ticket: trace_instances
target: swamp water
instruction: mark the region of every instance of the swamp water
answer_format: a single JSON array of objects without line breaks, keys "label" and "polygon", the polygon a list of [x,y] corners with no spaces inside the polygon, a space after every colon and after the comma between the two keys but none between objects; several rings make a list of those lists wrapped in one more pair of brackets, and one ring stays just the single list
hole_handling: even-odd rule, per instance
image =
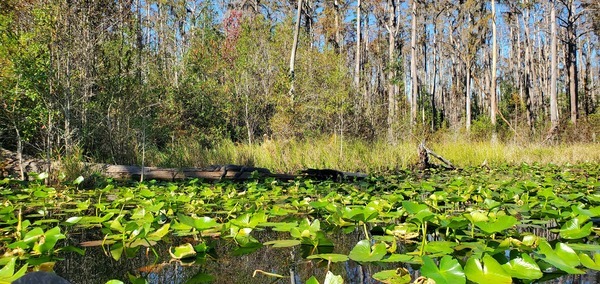
[{"label": "swamp water", "polygon": [[[598,274],[589,270],[600,271],[600,179],[600,168],[597,164],[568,167],[522,165],[495,169],[476,168],[417,176],[405,174],[369,178],[361,181],[344,183],[300,179],[288,182],[273,180],[255,180],[242,183],[222,182],[206,183],[196,179],[176,184],[155,182],[126,184],[110,183],[91,190],[80,189],[75,184],[56,189],[39,183],[24,183],[8,179],[0,181],[0,231],[4,270],[20,267],[18,274],[37,269],[49,262],[55,262],[54,270],[73,283],[106,283],[109,279],[138,283],[324,283],[326,275],[337,275],[349,283],[377,283],[375,279],[389,283],[405,283],[422,279],[420,273],[441,283],[463,283],[467,280],[479,283],[586,283],[600,283]],[[557,270],[571,275],[556,275]],[[83,248],[86,255],[76,254]]]},{"label": "swamp water", "polygon": [[[117,261],[112,258],[99,246],[86,248],[85,256],[70,251],[63,254],[64,259],[56,262],[54,269],[56,273],[74,284],[94,283],[105,283],[112,279],[118,279],[128,284],[130,276],[146,280],[149,284],[174,283],[204,283],[227,284],[242,283],[246,284],[279,283],[304,283],[314,275],[322,284],[328,269],[326,260],[308,260],[302,256],[309,254],[313,247],[309,246],[298,246],[287,248],[260,247],[255,251],[242,255],[238,255],[237,246],[229,241],[215,238],[210,245],[215,249],[208,254],[182,261],[172,260],[168,250],[177,243],[160,242],[153,247],[160,258],[156,258],[153,250],[142,247],[133,257],[124,257]],[[413,281],[420,276],[418,269],[412,269],[410,264],[389,263],[385,264],[360,264],[351,260],[343,262],[331,263],[329,269],[333,274],[342,276],[346,284],[368,284],[381,283],[371,277],[376,272],[401,266],[407,269],[411,274]],[[337,234],[332,238],[333,246],[318,247],[313,253],[335,253],[348,254],[354,244],[364,238],[363,233],[358,232],[350,234]],[[587,284],[600,283],[600,273],[589,269],[585,275],[546,275],[551,279],[535,282],[550,284]],[[259,241],[286,238],[286,233],[264,231],[255,233]],[[79,236],[83,240],[99,236],[95,234],[87,235],[82,232]],[[282,275],[286,278],[268,276],[255,270]],[[294,282],[290,277],[293,270]],[[71,239],[72,245],[78,240]]]}]

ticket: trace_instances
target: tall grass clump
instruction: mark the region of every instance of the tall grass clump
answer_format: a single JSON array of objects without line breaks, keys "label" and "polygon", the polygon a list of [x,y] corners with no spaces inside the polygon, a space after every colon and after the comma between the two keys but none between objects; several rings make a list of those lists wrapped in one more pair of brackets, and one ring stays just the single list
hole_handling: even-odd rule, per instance
[{"label": "tall grass clump", "polygon": [[[267,139],[254,144],[238,143],[223,139],[209,147],[193,141],[184,139],[175,142],[162,151],[153,150],[146,151],[146,165],[168,167],[205,167],[213,165],[235,164],[268,168],[275,172],[294,173],[307,168],[328,168],[346,171],[387,172],[410,168],[417,163],[417,148],[419,141],[415,139],[400,141],[392,144],[384,140],[368,141],[355,139],[340,141],[339,137],[333,136],[301,140],[294,139],[280,140]],[[524,163],[557,164],[600,163],[600,147],[598,143],[549,144],[508,141],[494,143],[482,139],[472,140],[468,135],[450,134],[433,137],[427,146],[459,167],[487,165],[492,167],[509,164],[516,165]]]}]

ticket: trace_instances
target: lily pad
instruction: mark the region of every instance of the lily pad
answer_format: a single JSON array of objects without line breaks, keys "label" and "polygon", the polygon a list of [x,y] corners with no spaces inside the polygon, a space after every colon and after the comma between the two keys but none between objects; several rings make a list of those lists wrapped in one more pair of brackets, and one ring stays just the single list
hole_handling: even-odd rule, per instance
[{"label": "lily pad", "polygon": [[218,225],[216,221],[212,218],[208,217],[190,217],[185,215],[179,214],[178,213],[178,218],[180,222],[184,224],[192,227],[200,231],[209,229],[214,228]]},{"label": "lily pad", "polygon": [[412,279],[410,275],[406,269],[402,268],[399,268],[395,270],[384,270],[373,274],[373,278],[383,283],[390,284],[401,284],[410,283]]},{"label": "lily pad", "polygon": [[316,255],[311,255],[306,258],[309,259],[323,259],[333,263],[338,262],[344,262],[350,259],[349,258],[347,255],[341,254],[314,254]]},{"label": "lily pad", "polygon": [[572,274],[584,274],[585,272],[579,269],[575,268],[580,265],[580,260],[578,256],[573,249],[566,244],[562,243],[557,243],[554,250],[550,245],[546,239],[540,239],[538,248],[537,253],[539,258],[561,270],[567,273]]},{"label": "lily pad", "polygon": [[501,215],[496,218],[495,220],[477,221],[474,224],[484,232],[487,234],[492,234],[496,233],[501,232],[510,228],[520,222],[513,216]]},{"label": "lily pad", "polygon": [[414,256],[405,254],[392,254],[388,256],[390,257],[384,257],[384,258],[380,260],[380,262],[389,263],[413,263]]},{"label": "lily pad", "polygon": [[582,215],[580,215],[568,221],[561,227],[560,232],[560,236],[565,239],[580,239],[588,236],[592,233],[592,229],[593,223],[591,222],[584,223],[589,220],[589,217]]},{"label": "lily pad", "polygon": [[272,247],[277,248],[291,247],[296,246],[301,244],[301,240],[297,240],[293,239],[295,240],[279,240],[269,241],[262,244],[267,245],[272,245]]},{"label": "lily pad", "polygon": [[421,271],[422,275],[432,279],[438,284],[466,283],[466,279],[465,274],[460,264],[457,260],[450,256],[448,255],[441,258],[439,268],[430,257],[426,256],[422,256],[423,264]]},{"label": "lily pad", "polygon": [[512,284],[512,279],[511,277],[494,258],[487,254],[484,254],[483,258],[481,259],[474,256],[468,259],[464,269],[465,274],[468,280],[477,283],[485,284],[486,283],[501,283]]},{"label": "lily pad", "polygon": [[189,243],[185,243],[185,244],[175,247],[174,249],[172,248],[169,249],[169,253],[173,259],[181,259],[194,256],[196,255],[196,251],[195,251],[193,246]]},{"label": "lily pad", "polygon": [[584,253],[580,253],[579,256],[581,263],[586,267],[590,269],[596,270],[600,270],[600,254],[596,253],[594,254],[594,258],[592,259],[589,255]]},{"label": "lily pad", "polygon": [[27,265],[25,265],[19,269],[15,274],[15,270],[14,272],[16,262],[16,258],[11,258],[7,264],[1,269],[0,270],[0,283],[11,283],[17,279],[23,276],[27,271]]},{"label": "lily pad", "polygon": [[505,271],[509,273],[512,277],[516,278],[521,279],[533,280],[541,278],[543,274],[540,269],[536,262],[528,254],[524,253],[520,255],[522,257],[512,259],[508,262],[502,265]]},{"label": "lily pad", "polygon": [[330,271],[327,272],[327,273],[323,284],[342,284],[344,283],[343,278],[339,275],[335,275]]},{"label": "lily pad", "polygon": [[355,261],[360,262],[372,262],[381,260],[385,256],[387,252],[386,247],[384,243],[378,243],[372,246],[370,244],[370,240],[360,240],[356,245],[351,251],[349,255],[349,258]]}]

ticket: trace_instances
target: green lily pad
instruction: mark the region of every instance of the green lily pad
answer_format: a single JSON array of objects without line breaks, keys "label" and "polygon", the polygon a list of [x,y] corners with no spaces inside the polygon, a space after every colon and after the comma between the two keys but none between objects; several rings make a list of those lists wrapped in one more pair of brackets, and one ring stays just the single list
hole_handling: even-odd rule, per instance
[{"label": "green lily pad", "polygon": [[72,181],[73,185],[77,185],[81,184],[84,180],[84,177],[82,176],[77,177],[73,182]]},{"label": "green lily pad", "polygon": [[402,201],[402,206],[408,213],[412,214],[416,214],[421,211],[427,210],[430,208],[425,204],[419,203],[411,201]]},{"label": "green lily pad", "polygon": [[323,284],[343,284],[344,282],[342,276],[338,275],[334,275],[331,271],[328,271],[327,273]]},{"label": "green lily pad", "polygon": [[274,231],[285,232],[291,232],[289,231],[293,228],[299,227],[297,222],[276,222],[278,223],[272,222],[264,222],[266,223],[262,223],[258,224],[258,226],[263,227],[272,227],[273,232]]},{"label": "green lily pad", "polygon": [[[328,271],[324,280],[323,284],[343,284],[344,282],[342,277],[340,276],[335,275],[330,271]],[[307,280],[306,283],[307,284],[320,284],[316,277],[314,276],[313,276]]]},{"label": "green lily pad", "polygon": [[156,241],[160,240],[169,233],[170,223],[167,223],[162,226],[162,227],[155,231],[147,235],[147,239]]},{"label": "green lily pad", "polygon": [[34,251],[38,252],[42,254],[47,253],[53,250],[58,240],[65,239],[66,237],[65,235],[61,233],[60,227],[54,227],[44,233],[44,237],[40,239],[38,243],[34,246]]},{"label": "green lily pad", "polygon": [[489,220],[488,216],[484,212],[477,210],[473,211],[468,213],[469,214],[464,214],[463,216],[473,223],[481,222],[485,222]]},{"label": "green lily pad", "polygon": [[196,251],[195,251],[193,246],[189,243],[185,243],[185,244],[175,247],[174,249],[172,248],[169,249],[169,253],[173,259],[181,259],[194,256],[196,255]]},{"label": "green lily pad", "polygon": [[377,280],[383,283],[396,284],[402,284],[411,283],[411,277],[407,270],[403,268],[401,268],[394,270],[385,270],[375,273],[372,277]]},{"label": "green lily pad", "polygon": [[464,270],[467,279],[473,282],[482,284],[489,283],[501,283],[512,284],[512,278],[502,267],[494,258],[487,254],[485,254],[481,260],[473,256],[467,260]]},{"label": "green lily pad", "polygon": [[212,218],[208,217],[196,217],[198,218],[193,217],[185,216],[187,215],[178,214],[177,216],[180,222],[184,224],[192,227],[200,231],[201,231],[214,228],[218,225],[216,221]]},{"label": "green lily pad", "polygon": [[583,238],[588,236],[592,233],[592,229],[593,223],[591,222],[584,223],[589,220],[589,217],[582,215],[580,215],[568,221],[561,227],[560,232],[560,236],[565,239],[578,239]]},{"label": "green lily pad", "polygon": [[567,273],[572,274],[584,274],[585,272],[579,269],[575,268],[580,265],[580,260],[578,256],[573,249],[566,244],[562,243],[557,243],[554,250],[551,246],[546,239],[540,239],[538,248],[537,252],[539,256],[539,258],[561,270]]},{"label": "green lily pad", "polygon": [[421,271],[422,275],[432,279],[438,284],[466,283],[466,279],[465,274],[460,264],[457,260],[450,256],[448,255],[441,258],[439,268],[430,257],[426,256],[422,256],[423,264]]},{"label": "green lily pad", "polygon": [[249,254],[254,252],[263,247],[263,244],[259,242],[253,241],[249,241],[249,242],[239,245],[241,246],[237,248],[231,253],[235,256],[240,256]]},{"label": "green lily pad", "polygon": [[312,276],[312,277],[308,279],[305,283],[306,284],[320,284],[319,282],[315,276]]},{"label": "green lily pad", "polygon": [[520,279],[524,279],[533,280],[541,278],[543,274],[540,269],[536,262],[528,254],[524,253],[520,255],[522,257],[512,259],[508,262],[502,265],[505,271],[509,273],[512,277]]},{"label": "green lily pad", "polygon": [[477,227],[487,234],[492,234],[496,233],[501,232],[510,228],[520,222],[513,216],[502,215],[493,220],[479,221],[473,222]]},{"label": "green lily pad", "polygon": [[425,247],[425,252],[432,254],[441,254],[445,255],[448,254],[452,254],[454,251],[453,247],[454,248],[457,244],[456,242],[444,241],[431,241],[433,242],[428,242]]},{"label": "green lily pad", "polygon": [[123,244],[121,243],[116,243],[110,247],[110,253],[114,260],[119,261],[121,258],[124,251]]},{"label": "green lily pad", "polygon": [[384,258],[380,260],[380,262],[389,263],[413,263],[414,256],[405,254],[392,254],[388,256],[390,257],[384,257]]},{"label": "green lily pad", "polygon": [[338,262],[344,262],[348,260],[350,258],[346,255],[342,254],[315,254],[307,257],[307,259],[323,259],[333,263]]},{"label": "green lily pad", "polygon": [[146,198],[151,198],[155,196],[155,192],[151,191],[150,190],[146,188],[142,188],[139,192],[139,195]]},{"label": "green lily pad", "polygon": [[297,240],[293,239],[295,240],[279,240],[269,241],[262,244],[267,245],[271,245],[275,248],[279,248],[290,247],[296,246],[301,244],[301,240]]},{"label": "green lily pad", "polygon": [[584,253],[580,253],[579,256],[581,263],[586,267],[590,269],[596,270],[600,270],[600,254],[596,253],[594,253],[594,258],[592,259],[588,254]]},{"label": "green lily pad", "polygon": [[573,250],[578,251],[579,251],[600,252],[600,245],[596,244],[575,243],[570,243],[569,245]]},{"label": "green lily pad", "polygon": [[378,243],[371,247],[369,240],[360,240],[356,245],[351,251],[349,255],[349,258],[355,261],[360,262],[372,262],[381,260],[387,253],[386,245],[382,243]]},{"label": "green lily pad", "polygon": [[15,270],[14,272],[16,262],[16,258],[11,258],[7,264],[1,269],[0,270],[0,283],[11,283],[24,275],[27,271],[27,265],[25,265],[19,269],[15,274]]}]

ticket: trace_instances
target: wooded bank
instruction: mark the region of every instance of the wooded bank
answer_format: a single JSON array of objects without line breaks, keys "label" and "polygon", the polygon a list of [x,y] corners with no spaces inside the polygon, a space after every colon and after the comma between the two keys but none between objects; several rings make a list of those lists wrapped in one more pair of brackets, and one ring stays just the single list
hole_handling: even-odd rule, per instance
[{"label": "wooded bank", "polygon": [[413,135],[442,132],[457,132],[480,139],[543,141],[549,131],[565,141],[591,142],[600,134],[598,109],[600,98],[600,1],[588,0],[532,1],[388,0],[384,1],[348,0],[257,1],[235,0],[215,1],[169,0],[132,1],[2,0],[0,8],[0,146],[33,155],[70,156],[75,153],[116,164],[135,164],[145,155],[164,158],[154,164],[167,164],[179,154],[210,148],[224,141],[254,145],[268,138],[282,140],[335,137],[337,144],[349,140],[404,142]]}]

